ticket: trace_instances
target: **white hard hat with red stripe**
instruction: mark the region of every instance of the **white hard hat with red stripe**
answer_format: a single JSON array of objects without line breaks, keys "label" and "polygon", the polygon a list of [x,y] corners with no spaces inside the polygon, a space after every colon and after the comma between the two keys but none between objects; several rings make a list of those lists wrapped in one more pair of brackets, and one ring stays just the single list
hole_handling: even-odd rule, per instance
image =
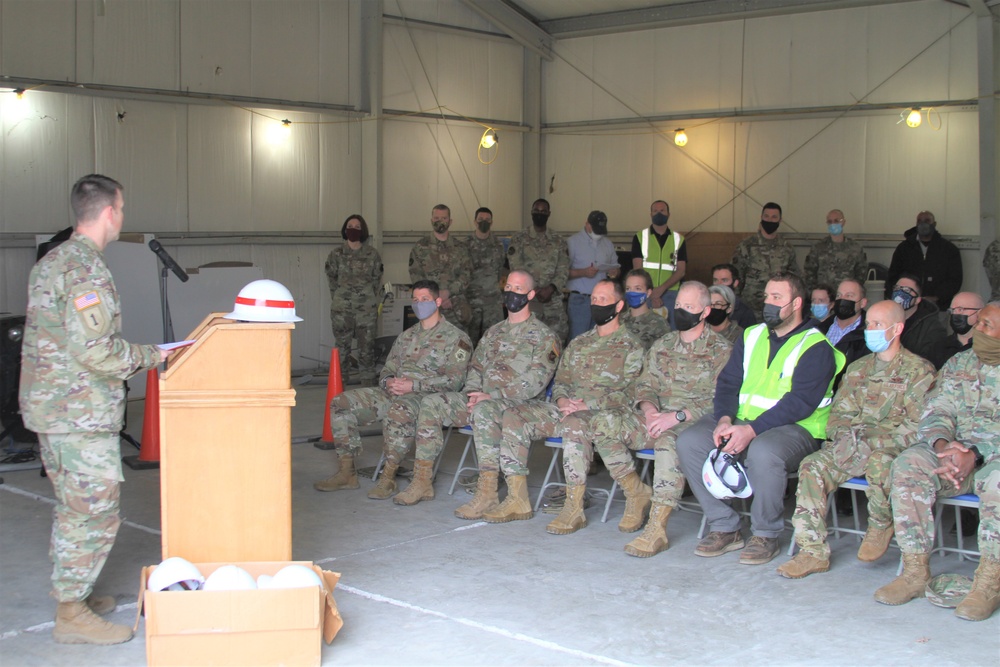
[{"label": "white hard hat with red stripe", "polygon": [[233,312],[222,316],[229,319],[254,322],[298,322],[303,320],[296,316],[294,299],[288,289],[278,282],[266,279],[252,281],[242,289],[236,299]]}]

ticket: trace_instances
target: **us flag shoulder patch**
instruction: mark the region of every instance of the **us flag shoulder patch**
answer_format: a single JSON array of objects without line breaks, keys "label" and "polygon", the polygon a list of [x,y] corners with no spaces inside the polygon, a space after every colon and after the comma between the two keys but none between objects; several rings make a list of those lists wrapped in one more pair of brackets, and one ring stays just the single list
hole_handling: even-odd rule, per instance
[{"label": "us flag shoulder patch", "polygon": [[93,306],[100,304],[101,301],[98,295],[95,291],[90,291],[74,299],[74,305],[77,310],[80,311]]}]

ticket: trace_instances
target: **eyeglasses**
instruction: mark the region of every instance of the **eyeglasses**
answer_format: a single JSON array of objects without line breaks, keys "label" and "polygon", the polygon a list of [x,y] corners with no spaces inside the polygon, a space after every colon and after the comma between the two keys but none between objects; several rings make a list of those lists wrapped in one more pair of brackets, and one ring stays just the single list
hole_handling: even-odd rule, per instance
[{"label": "eyeglasses", "polygon": [[951,307],[946,311],[950,314],[973,314],[978,313],[981,309],[976,308],[962,307]]},{"label": "eyeglasses", "polygon": [[710,304],[711,308],[718,309],[727,309],[730,305],[726,302],[713,302]]},{"label": "eyeglasses", "polygon": [[918,295],[914,290],[910,288],[897,285],[895,288],[895,290],[903,292],[914,298],[918,296]]}]

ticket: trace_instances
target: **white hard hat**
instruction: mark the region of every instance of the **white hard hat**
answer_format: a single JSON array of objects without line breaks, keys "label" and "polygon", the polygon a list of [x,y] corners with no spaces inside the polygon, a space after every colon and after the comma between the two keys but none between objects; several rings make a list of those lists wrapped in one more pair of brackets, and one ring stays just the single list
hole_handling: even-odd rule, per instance
[{"label": "white hard hat", "polygon": [[168,591],[199,590],[206,579],[196,566],[184,558],[178,557],[170,557],[159,564],[150,575],[147,584],[148,589],[154,591]]},{"label": "white hard hat", "polygon": [[753,492],[745,470],[737,458],[727,453],[722,452],[720,447],[711,451],[703,466],[702,475],[703,483],[713,496],[721,500],[733,498],[748,498]]},{"label": "white hard hat", "polygon": [[233,312],[222,316],[226,318],[254,322],[298,322],[303,320],[296,316],[294,300],[289,290],[280,283],[272,280],[265,279],[254,281],[243,287],[236,298]]},{"label": "white hard hat", "polygon": [[235,565],[225,565],[220,567],[211,574],[205,582],[202,590],[211,591],[236,590],[252,590],[258,587],[253,577],[246,570]]},{"label": "white hard hat", "polygon": [[275,589],[280,588],[303,588],[323,585],[322,581],[313,569],[302,565],[289,565],[278,571],[270,580],[258,581],[258,583],[264,583],[263,587]]}]

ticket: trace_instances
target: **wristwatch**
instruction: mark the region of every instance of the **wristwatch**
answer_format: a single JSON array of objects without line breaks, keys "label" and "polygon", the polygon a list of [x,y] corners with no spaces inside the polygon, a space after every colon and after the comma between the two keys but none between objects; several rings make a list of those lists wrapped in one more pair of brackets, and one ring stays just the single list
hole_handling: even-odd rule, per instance
[{"label": "wristwatch", "polygon": [[969,447],[969,451],[973,453],[975,457],[974,466],[976,468],[980,468],[984,463],[984,456],[979,450],[977,446],[973,445]]},{"label": "wristwatch", "polygon": [[677,419],[678,423],[682,423],[686,421],[687,418],[685,413],[684,410],[680,410],[675,413],[675,418]]}]

